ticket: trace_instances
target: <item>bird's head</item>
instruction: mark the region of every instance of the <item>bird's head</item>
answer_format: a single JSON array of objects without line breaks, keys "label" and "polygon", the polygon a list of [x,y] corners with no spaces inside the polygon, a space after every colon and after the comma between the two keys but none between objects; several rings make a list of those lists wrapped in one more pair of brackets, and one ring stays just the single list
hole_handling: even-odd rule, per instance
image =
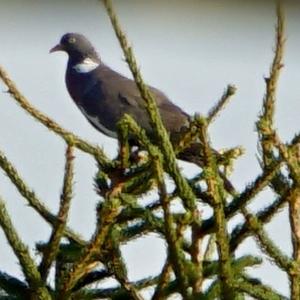
[{"label": "bird's head", "polygon": [[99,57],[93,46],[90,42],[84,35],[77,33],[68,33],[64,35],[63,35],[59,43],[54,47],[50,50],[50,53],[57,51],[62,51],[66,52],[69,56],[69,58],[73,60],[74,62],[78,62],[82,61],[86,58],[90,58],[94,60],[99,60]]}]

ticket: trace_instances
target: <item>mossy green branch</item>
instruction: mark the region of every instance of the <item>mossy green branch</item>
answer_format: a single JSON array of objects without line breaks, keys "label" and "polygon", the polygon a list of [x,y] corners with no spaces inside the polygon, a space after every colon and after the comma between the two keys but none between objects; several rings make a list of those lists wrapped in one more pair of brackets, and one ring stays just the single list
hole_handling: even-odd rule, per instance
[{"label": "mossy green branch", "polygon": [[[0,151],[0,167],[4,170],[8,177],[15,186],[21,195],[27,200],[29,205],[48,223],[53,226],[57,223],[57,219],[55,215],[51,213],[44,203],[37,197],[33,190],[31,190],[19,174],[17,170],[4,154],[4,153]],[[77,234],[73,230],[68,227],[66,227],[64,231],[64,235],[71,240],[81,245],[85,245],[85,241]]]},{"label": "mossy green branch", "polygon": [[[290,192],[288,189],[287,193],[277,199],[271,204],[256,214],[256,217],[261,224],[265,224],[270,221],[275,214],[279,212],[282,207],[288,202],[288,199]],[[253,235],[253,232],[247,221],[240,225],[239,225],[232,231],[230,241],[230,249],[233,253],[242,242],[245,239],[249,236]]]},{"label": "mossy green branch", "polygon": [[276,132],[274,132],[274,143],[276,147],[277,147],[282,158],[283,158],[287,165],[289,169],[290,175],[295,185],[300,186],[300,157],[298,157],[298,153],[300,148],[300,143],[295,147],[292,145],[287,145],[281,142],[280,138]]},{"label": "mossy green branch", "polygon": [[50,118],[31,105],[24,95],[20,92],[16,85],[6,72],[3,67],[0,66],[0,77],[8,89],[8,92],[18,104],[34,118],[50,130],[57,134],[64,139],[67,144],[71,144],[84,152],[88,153],[94,156],[98,162],[103,168],[107,168],[111,167],[112,162],[108,159],[100,147],[94,146],[83,140],[78,137],[72,133],[64,129],[58,124]]},{"label": "mossy green branch", "polygon": [[266,300],[288,300],[288,298],[281,295],[276,292],[271,288],[265,285],[261,284],[257,284],[253,283],[248,280],[238,279],[234,284],[235,289],[242,292],[247,294],[250,296],[254,297],[255,299]]},{"label": "mossy green branch", "polygon": [[243,214],[249,226],[258,240],[262,250],[264,250],[274,261],[283,271],[288,271],[294,268],[294,264],[292,260],[279,249],[276,245],[269,237],[266,231],[264,230],[263,225],[256,216],[250,213],[246,208],[242,208]]},{"label": "mossy green branch", "polygon": [[231,285],[234,276],[231,265],[231,257],[229,247],[229,238],[227,230],[227,224],[225,214],[225,209],[226,195],[221,177],[220,178],[215,155],[210,146],[207,130],[207,120],[203,118],[198,119],[200,127],[199,134],[199,138],[203,145],[204,159],[204,165],[203,169],[205,178],[207,183],[207,191],[211,197],[212,201],[211,205],[212,205],[214,212],[214,217],[216,225],[216,241],[218,250],[218,254],[220,262],[220,272],[219,276],[221,283],[221,299],[234,299],[234,294]]},{"label": "mossy green branch", "polygon": [[208,124],[213,122],[221,111],[227,104],[236,91],[236,87],[232,85],[228,85],[225,91],[220,99],[214,107],[208,112],[207,121]]},{"label": "mossy green branch", "polygon": [[280,72],[283,66],[283,57],[285,41],[285,22],[281,4],[279,3],[282,1],[278,1],[277,10],[277,16],[276,39],[275,54],[273,60],[271,68],[269,77],[265,79],[266,83],[266,93],[264,97],[263,104],[263,110],[261,115],[257,123],[257,129],[260,136],[260,139],[263,152],[263,160],[266,167],[268,167],[272,160],[273,155],[272,150],[274,146],[274,142],[272,137],[274,126],[274,117],[276,98],[276,94]]},{"label": "mossy green branch", "polygon": [[[263,173],[256,178],[253,182],[247,185],[245,189],[230,202],[225,208],[225,213],[226,219],[233,217],[239,210],[242,206],[247,204],[249,202],[260,192],[265,188],[276,174],[280,168],[283,162],[282,160],[278,160],[280,161],[275,161],[270,165],[268,169],[263,170]],[[204,223],[199,227],[198,234],[202,236],[209,233],[213,232],[215,226],[215,222],[214,217],[212,217],[202,222]],[[283,198],[284,200],[287,191],[287,187],[282,192]],[[298,140],[296,138],[292,147],[296,147]],[[279,201],[283,204],[287,200]]]},{"label": "mossy green branch", "polygon": [[[170,205],[167,191],[164,180],[164,176],[162,164],[158,154],[157,153],[157,157],[153,159],[153,163],[156,174],[158,189],[163,210],[164,214],[165,235],[168,246],[168,253],[169,259],[172,264],[175,274],[179,284],[180,289],[179,291],[183,298],[184,299],[191,299],[191,296],[188,291],[189,283],[185,266],[185,261],[184,254],[180,246],[180,241],[176,233],[176,226],[172,214],[170,210]],[[153,157],[156,153],[152,153]]]},{"label": "mossy green branch", "polygon": [[161,205],[162,205],[164,213],[164,217],[165,233],[168,244],[170,259],[175,269],[175,273],[180,283],[181,288],[180,291],[182,295],[185,299],[189,298],[187,291],[188,285],[188,281],[184,267],[184,256],[181,249],[178,245],[178,239],[176,235],[176,231],[174,229],[175,224],[171,213],[169,207],[169,199],[164,180],[163,160],[160,152],[157,147],[152,144],[146,135],[144,130],[139,127],[135,121],[129,115],[125,115],[122,120],[120,125],[128,128],[130,133],[135,135],[143,146],[147,149],[151,158],[157,183],[160,196]]},{"label": "mossy green branch", "polygon": [[288,200],[289,206],[289,215],[291,230],[291,234],[293,249],[293,257],[298,266],[294,269],[289,269],[289,276],[291,283],[291,300],[295,300],[299,298],[300,292],[300,273],[299,269],[300,263],[300,186],[295,184],[293,189],[292,189]]},{"label": "mossy green branch", "polygon": [[109,242],[111,245],[108,250],[110,253],[109,260],[106,264],[114,275],[115,279],[119,281],[124,290],[128,291],[128,298],[135,300],[143,300],[143,299],[136,288],[134,286],[129,280],[128,277],[126,264],[122,256],[120,248],[121,242],[120,235],[120,231],[117,226],[110,231]]},{"label": "mossy green branch", "polygon": [[[285,23],[284,16],[281,5],[281,1],[278,1],[277,10],[276,46],[274,59],[271,68],[269,78],[266,79],[266,94],[264,99],[262,115],[257,123],[257,127],[260,137],[263,154],[264,167],[268,168],[270,164],[275,158],[273,151],[277,146],[282,157],[285,159],[290,170],[291,176],[299,187],[299,159],[296,159],[295,152],[291,157],[290,155],[292,152],[283,145],[279,140],[274,128],[274,117],[276,94],[277,87],[280,71],[283,65],[283,56],[285,40]],[[293,257],[299,266],[300,260],[300,234],[297,229],[297,228],[300,223],[299,217],[300,207],[300,197],[299,195],[295,197],[293,202],[289,203],[289,216],[292,230],[297,230],[292,234],[293,246]],[[300,299],[300,287],[299,283],[300,277],[300,270],[295,271],[290,267],[289,272],[291,283],[291,299]],[[272,182],[273,188],[277,193],[284,188],[289,186],[289,182],[282,174],[278,174],[275,181]]]},{"label": "mossy green branch", "polygon": [[[130,298],[128,298],[128,293],[124,288],[120,287],[115,287],[111,288],[99,288],[83,289],[73,294],[74,299],[113,299],[117,300],[117,299],[121,300],[122,299],[126,300]],[[141,290],[145,288],[150,287],[156,284],[158,280],[158,276],[154,276],[156,277],[151,277],[137,281],[138,282],[132,283],[135,289],[137,290]]]},{"label": "mossy green branch", "polygon": [[293,182],[290,195],[288,200],[289,208],[289,215],[291,230],[291,234],[293,249],[293,257],[298,266],[297,268],[290,268],[288,272],[291,283],[291,299],[296,299],[300,297],[300,273],[299,269],[300,263],[300,158],[297,154],[300,148],[298,144],[296,147],[289,146],[284,144],[280,141],[279,137],[275,131],[274,135],[274,143],[277,147],[281,156],[285,161],[290,173],[289,176]]},{"label": "mossy green branch", "polygon": [[111,228],[115,223],[115,221],[121,210],[120,204],[120,199],[114,195],[117,191],[112,190],[110,194],[99,207],[97,224],[95,232],[90,242],[86,246],[81,257],[77,260],[68,274],[63,278],[61,278],[60,283],[58,299],[60,300],[69,299],[72,289],[86,272],[90,268],[88,264],[94,263],[92,260],[95,255],[100,254],[104,243]]},{"label": "mossy green branch", "polygon": [[74,173],[73,152],[73,146],[68,146],[65,154],[66,158],[63,188],[60,203],[59,211],[57,217],[57,222],[54,227],[50,238],[47,246],[43,253],[43,258],[40,264],[39,268],[42,278],[46,281],[50,268],[58,253],[61,239],[63,236],[67,221],[68,214],[70,207],[72,196],[72,189]]},{"label": "mossy green branch", "polygon": [[163,291],[167,286],[171,279],[172,272],[172,268],[170,263],[168,259],[167,259],[163,268],[160,275],[159,280],[155,288],[155,291],[151,299],[152,300],[158,300],[163,299]]},{"label": "mossy green branch", "polygon": [[44,283],[43,282],[37,267],[27,247],[21,240],[10,218],[4,202],[1,198],[0,200],[0,225],[3,230],[8,242],[19,261],[21,267],[26,280],[30,288],[33,299],[47,300],[51,299],[50,295]]}]

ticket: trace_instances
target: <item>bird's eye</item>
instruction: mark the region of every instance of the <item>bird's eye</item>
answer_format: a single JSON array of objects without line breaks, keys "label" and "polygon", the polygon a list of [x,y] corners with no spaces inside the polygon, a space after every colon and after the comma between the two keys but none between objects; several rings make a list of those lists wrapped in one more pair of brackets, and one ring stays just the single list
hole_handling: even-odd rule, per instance
[{"label": "bird's eye", "polygon": [[76,38],[74,37],[70,37],[68,40],[68,41],[70,44],[74,44],[76,42]]}]

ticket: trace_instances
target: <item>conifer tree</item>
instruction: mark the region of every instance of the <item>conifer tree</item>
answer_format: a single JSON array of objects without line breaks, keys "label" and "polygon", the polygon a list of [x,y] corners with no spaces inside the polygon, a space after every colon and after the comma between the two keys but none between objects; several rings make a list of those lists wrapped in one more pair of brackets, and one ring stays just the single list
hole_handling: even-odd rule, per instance
[{"label": "conifer tree", "polygon": [[[18,279],[0,270],[1,299],[143,299],[141,291],[148,288],[153,290],[152,300],[166,299],[176,294],[183,299],[244,299],[248,296],[258,299],[287,299],[275,289],[263,283],[260,278],[252,278],[245,269],[262,263],[262,258],[250,254],[237,258],[235,254],[237,247],[249,236],[255,237],[261,249],[288,277],[290,284],[290,300],[300,300],[300,141],[299,132],[288,144],[282,141],[274,125],[274,114],[279,77],[283,64],[283,56],[285,41],[284,28],[285,24],[281,6],[277,6],[277,21],[274,56],[269,75],[265,80],[266,89],[261,112],[256,123],[260,153],[261,172],[239,193],[229,179],[229,174],[243,150],[238,147],[219,153],[212,149],[208,129],[237,89],[230,85],[206,117],[195,115],[177,147],[173,147],[159,115],[154,99],[144,82],[132,50],[120,26],[110,0],[102,0],[106,9],[128,65],[142,97],[156,135],[156,140],[150,139],[130,115],[125,115],[118,125],[119,155],[111,161],[102,149],[85,141],[62,127],[43,113],[36,109],[17,87],[4,68],[0,66],[0,77],[6,86],[12,100],[16,102],[36,120],[63,139],[66,145],[64,175],[59,210],[56,214],[51,212],[23,179],[20,173],[9,160],[9,156],[0,151],[0,166],[26,202],[52,229],[51,235],[42,243],[37,243],[36,248],[41,258],[39,263],[33,258],[13,224],[14,217],[7,212],[4,198],[0,198],[0,225],[10,246],[18,260],[25,280]],[[98,171],[95,177],[95,185],[98,193],[96,215],[97,220],[91,240],[85,240],[68,225],[68,214],[72,204],[75,149],[87,153],[97,161]],[[148,233],[155,233],[165,240],[167,256],[160,274],[137,281],[129,281],[126,263],[120,250],[122,245]],[[288,206],[293,252],[291,257],[284,254],[266,232],[265,226],[283,206]],[[203,144],[202,160],[204,165],[193,179],[186,179],[177,165],[176,154],[196,140]],[[272,203],[255,213],[250,212],[247,206],[266,187],[272,188],[274,195]],[[148,154],[142,161],[131,160],[131,151],[128,141],[129,134],[135,136]],[[228,232],[228,221],[239,212],[244,216],[244,222]],[[204,203],[210,206],[213,212],[212,217],[204,218],[198,203]],[[119,285],[113,288],[105,288],[100,285],[106,278],[114,278]],[[146,205],[141,205],[139,199],[153,190],[153,201]],[[174,200],[182,202],[182,212],[174,212],[170,206]],[[55,268],[55,282],[49,282],[49,270]],[[174,182],[173,191],[167,190],[167,176]]]}]

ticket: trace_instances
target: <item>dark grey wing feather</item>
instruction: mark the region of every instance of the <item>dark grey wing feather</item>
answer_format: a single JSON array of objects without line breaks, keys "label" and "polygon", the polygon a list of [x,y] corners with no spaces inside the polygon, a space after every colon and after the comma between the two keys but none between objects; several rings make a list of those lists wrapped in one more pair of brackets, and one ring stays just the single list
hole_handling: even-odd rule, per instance
[{"label": "dark grey wing feather", "polygon": [[[100,123],[109,131],[116,131],[117,122],[121,119],[124,114],[129,114],[136,120],[138,124],[150,134],[152,133],[149,117],[144,104],[144,100],[141,98],[140,93],[134,81],[123,76],[103,64],[101,64],[95,71],[91,73],[88,83],[84,85],[83,93],[81,101],[78,105],[82,105],[88,116],[94,117],[98,118]],[[152,87],[149,87],[156,100],[164,125],[170,133],[180,131],[180,128],[187,123],[188,115],[175,105],[160,91]],[[97,128],[94,121],[88,120]]]}]

